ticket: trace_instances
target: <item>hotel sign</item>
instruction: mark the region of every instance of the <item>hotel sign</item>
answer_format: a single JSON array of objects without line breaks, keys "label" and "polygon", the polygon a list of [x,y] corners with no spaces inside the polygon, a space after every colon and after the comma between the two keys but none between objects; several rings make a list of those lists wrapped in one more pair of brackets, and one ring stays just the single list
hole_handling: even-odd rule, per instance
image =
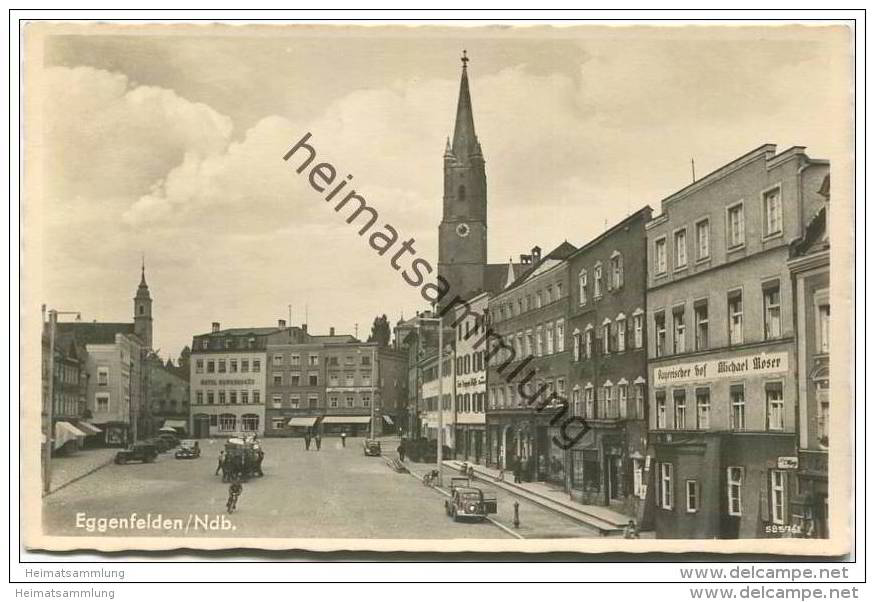
[{"label": "hotel sign", "polygon": [[789,365],[787,352],[777,352],[723,359],[654,367],[652,380],[653,386],[660,386],[746,377],[753,376],[787,373]]}]

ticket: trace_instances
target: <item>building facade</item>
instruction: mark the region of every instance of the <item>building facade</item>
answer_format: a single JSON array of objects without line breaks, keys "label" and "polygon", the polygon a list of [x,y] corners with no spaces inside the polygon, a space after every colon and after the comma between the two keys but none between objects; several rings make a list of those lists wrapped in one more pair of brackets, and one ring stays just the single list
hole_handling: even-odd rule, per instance
[{"label": "building facade", "polygon": [[[88,392],[87,350],[77,339],[73,333],[56,334],[54,349],[53,368],[50,368],[50,337],[48,324],[44,322],[44,331],[42,337],[42,433],[52,433],[52,447],[54,451],[64,451],[77,449],[85,444],[86,438],[101,432],[88,422],[91,416],[87,406]],[[47,426],[50,390],[52,398],[51,403],[52,426]]]},{"label": "building facade", "polygon": [[265,422],[267,355],[267,344],[269,336],[277,332],[279,328],[245,328],[221,329],[219,322],[213,322],[211,332],[193,337],[190,365],[191,423],[192,433],[195,438],[230,437],[240,433],[264,434]]},{"label": "building facade", "polygon": [[824,204],[817,192],[829,163],[808,158],[800,146],[776,154],[774,145],[764,145],[711,173],[662,201],[662,213],[647,225],[648,285],[647,295],[651,464],[648,476],[655,488],[655,530],[659,538],[751,538],[771,536],[771,526],[789,523],[789,468],[796,456],[796,358],[790,273],[787,267],[790,245]]},{"label": "building facade", "polygon": [[180,435],[190,435],[192,431],[190,423],[190,406],[189,373],[183,373],[169,362],[165,364],[158,356],[153,354],[148,361],[148,368],[146,376],[148,383],[147,387],[152,424],[150,430],[151,435],[158,434],[161,428],[175,428]]},{"label": "building facade", "polygon": [[455,306],[452,324],[456,324],[455,341],[455,424],[456,458],[474,462],[479,464],[485,455],[487,389],[486,385],[487,375],[485,355],[485,349],[476,345],[479,338],[477,334],[482,331],[481,326],[485,321],[488,310],[489,294],[484,292],[469,300],[467,306],[461,305]]},{"label": "building facade", "polygon": [[564,487],[566,478],[565,450],[553,443],[559,427],[551,422],[555,414],[562,409],[556,398],[567,398],[570,356],[567,331],[568,295],[568,257],[577,249],[566,241],[541,259],[539,248],[533,249],[530,268],[489,299],[487,331],[481,336],[486,337],[488,405],[486,412],[487,430],[487,462],[491,465],[512,469],[518,467],[524,480],[543,480]]},{"label": "building facade", "polygon": [[798,412],[798,456],[797,485],[792,502],[792,523],[804,537],[829,538],[829,507],[828,484],[830,391],[830,247],[828,226],[829,204],[829,174],[822,183],[819,193],[825,200],[824,207],[807,226],[804,237],[794,246],[788,266],[794,282],[795,327],[797,336]]},{"label": "building facade", "polygon": [[643,479],[646,449],[646,392],[647,388],[646,315],[647,254],[645,228],[651,217],[651,207],[645,207],[585,245],[568,258],[568,269],[572,285],[567,296],[571,351],[569,381],[571,406],[574,415],[583,417],[590,429],[567,453],[567,486],[572,498],[586,504],[613,506],[618,510],[635,517],[642,513],[646,492]]}]

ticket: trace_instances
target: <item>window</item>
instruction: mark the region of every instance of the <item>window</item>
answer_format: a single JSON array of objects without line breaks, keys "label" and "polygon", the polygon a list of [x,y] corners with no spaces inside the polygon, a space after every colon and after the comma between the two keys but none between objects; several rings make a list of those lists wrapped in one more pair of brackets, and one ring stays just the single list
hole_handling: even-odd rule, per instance
[{"label": "window", "polygon": [[584,351],[587,358],[591,358],[593,355],[593,330],[592,326],[588,326],[585,333],[584,338],[585,347]]},{"label": "window", "polygon": [[295,387],[299,387],[301,383],[301,376],[299,372],[290,372],[290,386]]},{"label": "window", "polygon": [[585,416],[587,418],[595,418],[594,407],[594,389],[591,385],[587,385],[584,390]]},{"label": "window", "polygon": [[308,359],[309,361],[309,366],[318,366],[319,364],[319,355],[317,354],[310,354]]},{"label": "window", "polygon": [[219,360],[218,361],[218,372],[221,373],[226,373],[226,360],[222,359],[221,359]]},{"label": "window", "polygon": [[664,236],[655,241],[655,260],[654,270],[655,274],[660,275],[665,273],[667,269],[666,252],[666,240]]},{"label": "window", "polygon": [[371,403],[371,398],[370,394],[362,394],[362,403],[365,408],[369,408]]},{"label": "window", "polygon": [[543,305],[543,292],[539,290],[536,294],[535,301],[536,299],[536,303],[535,307],[540,309]]},{"label": "window", "polygon": [[230,391],[229,394],[229,402],[232,404],[237,404],[237,392],[235,391]]},{"label": "window", "polygon": [[636,401],[636,413],[635,417],[639,419],[643,419],[646,417],[644,408],[645,388],[643,383],[636,383],[634,386]]},{"label": "window", "polygon": [[204,400],[203,391],[197,391],[196,394],[196,404],[201,405],[203,404],[203,398]]},{"label": "window", "polygon": [[533,355],[535,352],[535,342],[534,335],[532,330],[527,330],[525,339],[526,355]]},{"label": "window", "polygon": [[244,390],[240,392],[241,403],[244,404],[248,404],[249,402],[249,392],[245,390]]},{"label": "window", "polygon": [[109,411],[109,406],[110,396],[107,394],[99,394],[95,396],[96,406],[96,411],[100,413],[105,413]]},{"label": "window", "polygon": [[776,431],[780,431],[784,430],[784,409],[783,386],[781,382],[775,382],[773,383],[766,383],[765,390],[767,409],[767,430]]},{"label": "window", "polygon": [[292,354],[290,357],[290,364],[294,366],[299,366],[301,363],[301,359],[299,354]]},{"label": "window", "polygon": [[208,360],[207,363],[207,373],[215,373],[215,362],[212,360]]},{"label": "window", "polygon": [[229,371],[232,373],[237,373],[238,371],[238,361],[235,359],[231,359],[233,360],[229,360]]},{"label": "window", "polygon": [[741,291],[732,291],[728,297],[728,311],[729,333],[729,339],[730,345],[742,344],[743,340],[743,313],[742,296]]},{"label": "window", "polygon": [[685,324],[685,306],[681,306],[673,309],[672,316],[673,314],[673,351],[675,354],[684,353],[686,349]]},{"label": "window", "polygon": [[279,354],[276,354],[272,356],[272,362],[273,366],[282,366],[283,362],[283,355]]},{"label": "window", "polygon": [[584,416],[583,411],[580,388],[577,385],[572,389],[571,404],[572,415],[581,417]]},{"label": "window", "polygon": [[787,475],[786,471],[780,470],[773,470],[771,473],[771,511],[772,523],[780,525],[786,524],[787,520],[786,510],[787,506],[787,502],[786,498],[787,492]]},{"label": "window", "polygon": [[668,463],[660,463],[660,507],[667,510],[672,510],[673,506],[672,502],[673,478],[673,465]]},{"label": "window", "polygon": [[347,396],[346,397],[346,406],[351,409],[354,405],[354,396],[349,395]]},{"label": "window", "polygon": [[[361,371],[360,376],[360,384],[363,386],[371,386],[371,371]],[[469,359],[467,356],[465,360]],[[465,365],[468,363],[466,360]]]},{"label": "window", "polygon": [[253,404],[260,404],[260,391],[257,391],[257,390],[252,392],[252,400]]},{"label": "window", "polygon": [[654,314],[655,334],[655,356],[658,357],[665,355],[666,330],[665,317],[664,311],[660,311]]},{"label": "window", "polygon": [[207,394],[207,402],[210,406],[214,404],[214,392],[212,391],[208,391]]},{"label": "window", "polygon": [[643,348],[643,330],[644,316],[642,312],[633,316],[634,345],[635,348]]},{"label": "window", "polygon": [[612,348],[611,341],[611,326],[610,321],[602,325],[602,352],[605,354],[609,354]]},{"label": "window", "polygon": [[819,353],[829,353],[830,319],[830,305],[826,303],[818,305],[817,310],[817,327],[819,338],[818,343]]},{"label": "window", "polygon": [[707,259],[710,255],[710,225],[709,220],[705,219],[696,224],[696,238],[697,260],[702,260]]},{"label": "window", "polygon": [[727,208],[727,239],[729,249],[742,246],[745,242],[744,203],[739,203]]},{"label": "window", "polygon": [[579,274],[578,280],[579,298],[579,304],[584,306],[587,302],[587,270],[581,270]]},{"label": "window", "polygon": [[581,334],[578,329],[574,329],[572,336],[572,351],[573,361],[577,362],[581,360],[582,350],[582,345]]},{"label": "window", "polygon": [[686,267],[687,263],[687,251],[686,228],[677,231],[674,235],[674,250],[675,252],[674,261],[675,259],[674,268],[679,269]]},{"label": "window", "polygon": [[228,432],[236,430],[236,416],[232,414],[221,414],[219,417],[219,427],[220,431]]},{"label": "window", "polygon": [[318,396],[312,395],[311,394],[308,398],[308,405],[309,409],[317,409],[318,407]]},{"label": "window", "polygon": [[283,377],[282,373],[274,373],[272,376],[274,386],[282,386],[283,382]]},{"label": "window", "polygon": [[727,468],[727,484],[728,506],[728,514],[734,516],[742,516],[742,502],[741,497],[744,471],[743,467],[731,466]]},{"label": "window", "polygon": [[345,372],[344,375],[344,380],[345,386],[354,386],[354,373],[352,372]]},{"label": "window", "polygon": [[329,407],[333,408],[337,408],[338,406],[338,397],[335,395],[333,395],[329,397]]},{"label": "window", "polygon": [[240,364],[241,370],[241,372],[248,373],[249,371],[249,360],[241,360]]},{"label": "window", "polygon": [[329,386],[334,387],[339,386],[339,376],[335,373],[331,373],[329,376]]},{"label": "window", "polygon": [[694,303],[695,337],[695,349],[699,351],[704,350],[708,348],[709,334],[708,305],[708,300],[701,300]]},{"label": "window", "polygon": [[617,418],[617,413],[614,405],[613,392],[613,386],[609,384],[602,388],[603,394],[603,403],[601,413],[601,417],[608,418]]},{"label": "window", "polygon": [[310,372],[308,376],[308,382],[309,386],[313,387],[314,386],[318,386],[318,373],[314,373]]},{"label": "window", "polygon": [[731,430],[744,430],[745,426],[745,404],[744,385],[730,385],[731,417],[730,423]]},{"label": "window", "polygon": [[278,394],[274,394],[272,397],[272,402],[273,408],[280,408],[282,404],[282,395]]},{"label": "window", "polygon": [[226,404],[226,393],[224,390],[220,390],[219,392],[218,390],[218,403],[222,405]]},{"label": "window", "polygon": [[561,320],[557,320],[555,327],[555,351],[558,353],[564,352],[564,320],[559,319]]},{"label": "window", "polygon": [[100,386],[108,386],[109,368],[107,367],[98,367],[97,374],[97,384]]},{"label": "window", "polygon": [[781,337],[781,320],[780,297],[780,290],[778,286],[771,286],[763,290],[764,326],[764,339],[773,339]]},{"label": "window", "polygon": [[593,295],[596,299],[602,296],[602,267],[600,263],[597,263],[594,269],[594,290]]},{"label": "window", "polygon": [[627,408],[628,398],[628,386],[625,384],[621,384],[617,386],[618,396],[618,409],[620,418],[626,418],[628,414]]},{"label": "window", "polygon": [[682,430],[686,429],[686,394],[685,390],[677,390],[673,391],[674,403],[675,429]]},{"label": "window", "polygon": [[764,237],[780,234],[782,230],[782,211],[781,190],[779,186],[763,194],[764,212]]},{"label": "window", "polygon": [[710,428],[710,390],[707,388],[698,388],[696,391],[697,427],[699,430],[706,430]]},{"label": "window", "polygon": [[623,352],[626,348],[626,332],[627,328],[625,319],[618,319],[616,323],[617,333],[617,343],[616,347],[618,352]]},{"label": "window", "polygon": [[547,286],[545,295],[546,295],[546,303],[549,304],[553,302],[553,287],[551,286]]},{"label": "window", "polygon": [[203,373],[204,369],[204,364],[203,360],[199,359],[195,362],[196,373]]},{"label": "window", "polygon": [[260,372],[260,360],[256,359],[252,359],[252,372],[256,373]]},{"label": "window", "polygon": [[636,458],[632,458],[633,468],[633,495],[640,498],[644,496],[643,485],[644,481],[643,474],[643,460]]},{"label": "window", "polygon": [[686,511],[689,513],[697,513],[699,506],[699,491],[698,482],[694,480],[686,480]]},{"label": "window", "polygon": [[666,395],[664,391],[658,391],[655,393],[656,409],[656,429],[667,429],[667,424],[666,399]]},{"label": "window", "polygon": [[544,330],[543,325],[538,325],[536,328],[536,356],[541,357],[543,354],[544,346]]},{"label": "window", "polygon": [[616,252],[612,255],[610,264],[611,268],[610,281],[612,289],[617,289],[623,286],[623,266],[622,255],[618,252]]},{"label": "window", "polygon": [[548,322],[545,327],[546,339],[546,354],[549,355],[553,354],[554,350],[554,331],[552,322]]},{"label": "window", "polygon": [[290,398],[290,405],[292,409],[299,409],[300,405],[300,396],[298,395],[291,395]]}]

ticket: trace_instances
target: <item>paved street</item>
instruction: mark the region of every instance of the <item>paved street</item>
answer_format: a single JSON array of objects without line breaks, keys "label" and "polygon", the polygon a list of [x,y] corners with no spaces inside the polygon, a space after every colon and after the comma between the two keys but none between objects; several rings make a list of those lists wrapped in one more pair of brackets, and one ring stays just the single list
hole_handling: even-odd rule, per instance
[{"label": "paved street", "polygon": [[[135,511],[139,517],[161,514],[163,519],[181,519],[182,531],[121,529],[106,532],[107,536],[183,536],[186,524],[191,536],[309,538],[508,538],[512,537],[490,523],[453,523],[443,512],[443,495],[426,487],[407,474],[394,473],[381,457],[363,457],[361,439],[349,439],[343,449],[338,438],[325,438],[320,452],[304,452],[302,439],[266,439],[263,443],[266,454],[263,478],[255,478],[246,483],[236,512],[230,518],[234,531],[193,529],[189,514],[215,516],[224,514],[228,488],[214,472],[221,442],[204,440],[202,458],[194,460],[175,460],[171,452],[162,454],[154,464],[109,465],[49,496],[44,502],[44,528],[48,535],[101,535],[76,527],[76,514],[82,511],[95,518],[129,518]],[[395,447],[389,440],[383,445],[387,451]]]}]

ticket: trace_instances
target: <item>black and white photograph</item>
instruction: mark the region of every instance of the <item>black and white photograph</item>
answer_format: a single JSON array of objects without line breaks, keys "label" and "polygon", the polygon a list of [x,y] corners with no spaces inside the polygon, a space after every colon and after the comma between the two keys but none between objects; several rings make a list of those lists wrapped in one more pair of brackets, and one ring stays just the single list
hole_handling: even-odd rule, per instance
[{"label": "black and white photograph", "polygon": [[22,542],[31,550],[330,550],[460,552],[748,552],[818,557],[848,553],[855,536],[854,499],[854,27],[848,23],[514,24],[179,23],[22,22],[21,369],[20,407]]}]

